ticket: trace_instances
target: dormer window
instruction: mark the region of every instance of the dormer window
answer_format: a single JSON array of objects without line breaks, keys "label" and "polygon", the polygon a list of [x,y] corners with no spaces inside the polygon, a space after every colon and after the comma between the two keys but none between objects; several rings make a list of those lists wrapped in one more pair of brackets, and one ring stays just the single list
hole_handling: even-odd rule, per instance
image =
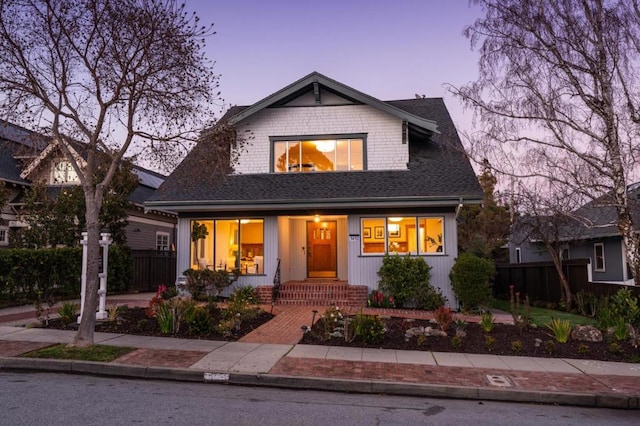
[{"label": "dormer window", "polygon": [[53,163],[52,184],[64,184],[79,183],[79,178],[72,165],[70,161],[64,160],[58,160]]},{"label": "dormer window", "polygon": [[304,137],[296,138],[271,138],[273,145],[273,157],[272,170],[276,173],[317,172],[347,171],[364,170],[365,135],[354,135],[339,137],[333,136]]}]

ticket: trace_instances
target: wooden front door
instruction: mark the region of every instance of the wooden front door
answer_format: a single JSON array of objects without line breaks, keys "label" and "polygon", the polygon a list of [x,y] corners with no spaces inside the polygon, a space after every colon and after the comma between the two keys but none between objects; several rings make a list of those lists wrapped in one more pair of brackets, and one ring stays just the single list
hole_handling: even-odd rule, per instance
[{"label": "wooden front door", "polygon": [[319,221],[321,222],[307,221],[307,274],[309,278],[333,278],[337,277],[337,252],[336,248],[337,232],[337,221]]}]

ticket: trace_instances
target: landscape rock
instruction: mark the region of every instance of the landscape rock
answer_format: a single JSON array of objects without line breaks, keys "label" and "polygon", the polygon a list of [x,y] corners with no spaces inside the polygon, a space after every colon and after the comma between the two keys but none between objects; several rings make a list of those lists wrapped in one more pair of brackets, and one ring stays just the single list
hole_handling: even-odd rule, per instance
[{"label": "landscape rock", "polygon": [[598,329],[596,327],[590,326],[577,325],[572,329],[571,334],[571,338],[572,340],[592,342],[601,342],[603,339],[602,332]]},{"label": "landscape rock", "polygon": [[405,332],[405,336],[409,338],[422,335],[425,336],[436,336],[445,337],[448,335],[444,331],[430,327],[414,327],[409,329]]}]

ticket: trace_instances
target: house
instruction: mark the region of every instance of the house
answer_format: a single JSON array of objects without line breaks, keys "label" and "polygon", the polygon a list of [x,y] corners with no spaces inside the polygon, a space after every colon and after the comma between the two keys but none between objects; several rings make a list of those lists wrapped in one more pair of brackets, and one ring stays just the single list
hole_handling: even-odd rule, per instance
[{"label": "house", "polygon": [[[47,137],[7,122],[0,120],[0,178],[8,194],[7,201],[1,211],[0,226],[0,247],[10,247],[10,230],[28,226],[20,217],[29,212],[21,210],[23,194],[34,182],[42,181],[46,182],[49,194],[55,196],[61,189],[79,183],[78,177],[68,161],[63,158],[55,141]],[[138,177],[140,183],[129,197],[132,206],[128,209],[127,225],[125,231],[128,245],[135,250],[169,250],[175,245],[176,217],[174,213],[163,211],[145,211],[144,202],[163,182],[164,176],[135,165],[132,170]],[[80,155],[76,154],[79,162],[84,162]]]},{"label": "house", "polygon": [[[200,142],[145,204],[149,208],[170,210],[178,213],[177,271],[200,267],[241,271],[238,284],[258,287],[268,301],[272,283],[281,283],[279,298],[299,296],[288,303],[364,303],[369,291],[377,288],[377,274],[385,254],[409,254],[422,257],[433,267],[431,283],[441,289],[453,306],[455,302],[448,276],[458,253],[456,215],[463,204],[480,203],[483,195],[475,174],[464,152],[455,127],[441,98],[419,98],[384,102],[318,73],[314,72],[250,106],[232,107],[221,121],[230,124],[245,141],[232,172],[222,178],[213,172],[209,143]],[[193,231],[201,228],[203,232],[192,240]]]},{"label": "house", "polygon": [[[625,245],[616,224],[617,218],[615,207],[609,195],[605,195],[583,205],[570,214],[573,220],[564,220],[559,224],[554,243],[562,260],[577,259],[589,259],[588,272],[588,282],[607,284],[634,285],[633,275],[627,264]],[[509,245],[510,263],[546,262],[552,260],[539,235],[534,232],[527,232],[526,219],[520,219],[520,225],[514,228]],[[635,183],[627,189],[634,224],[640,223],[640,183]],[[549,218],[549,227],[558,223]]]}]

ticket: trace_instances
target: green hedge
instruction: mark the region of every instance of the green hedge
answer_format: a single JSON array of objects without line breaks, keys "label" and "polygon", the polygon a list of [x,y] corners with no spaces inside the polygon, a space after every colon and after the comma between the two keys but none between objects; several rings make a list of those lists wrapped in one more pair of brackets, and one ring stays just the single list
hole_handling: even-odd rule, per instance
[{"label": "green hedge", "polygon": [[[32,303],[39,297],[71,297],[80,296],[80,291],[82,252],[82,248],[58,248],[56,249],[16,249],[0,250],[0,302]],[[132,276],[133,262],[130,249],[124,246],[111,246],[109,255],[108,286],[108,293],[127,291]]]}]

